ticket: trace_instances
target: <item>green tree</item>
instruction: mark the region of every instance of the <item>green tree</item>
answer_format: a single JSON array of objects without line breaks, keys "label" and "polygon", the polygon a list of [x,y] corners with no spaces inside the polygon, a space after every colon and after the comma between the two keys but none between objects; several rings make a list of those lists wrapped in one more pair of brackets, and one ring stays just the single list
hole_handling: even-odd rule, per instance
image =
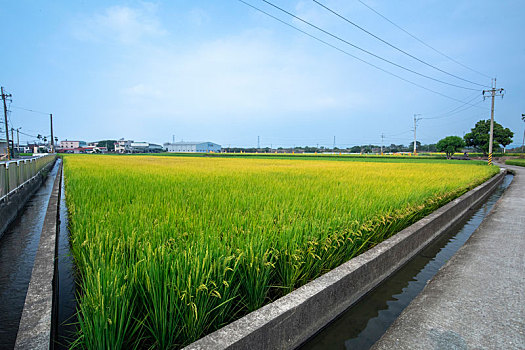
[{"label": "green tree", "polygon": [[109,152],[113,152],[115,148],[114,143],[118,142],[115,140],[102,140],[97,143],[97,147],[107,147],[107,149]]},{"label": "green tree", "polygon": [[440,152],[445,152],[448,159],[450,159],[454,153],[461,150],[466,145],[464,140],[460,137],[456,136],[448,136],[437,142],[436,149]]},{"label": "green tree", "polygon": [[[490,119],[488,120],[481,120],[477,122],[474,128],[472,128],[470,133],[465,134],[464,138],[466,145],[474,147],[485,155],[488,155],[490,135]],[[494,121],[494,129],[493,148],[498,148],[500,144],[504,147],[512,142],[512,138],[514,134],[509,128],[505,128],[500,124]]]}]

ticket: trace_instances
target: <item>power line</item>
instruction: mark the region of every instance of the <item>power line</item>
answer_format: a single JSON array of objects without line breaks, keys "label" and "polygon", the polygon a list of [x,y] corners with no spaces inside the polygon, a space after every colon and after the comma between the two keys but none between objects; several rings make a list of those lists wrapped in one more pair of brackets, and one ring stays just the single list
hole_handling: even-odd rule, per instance
[{"label": "power line", "polygon": [[[468,104],[473,100],[480,96],[479,91],[478,91],[473,94],[474,95],[469,95],[463,102],[462,100],[460,107],[466,104]],[[450,108],[447,108],[443,110],[438,112],[430,113],[425,113],[425,115],[440,115],[446,113],[448,113],[448,109]],[[455,107],[454,110],[457,108],[459,107]],[[480,108],[482,107],[477,107]]]},{"label": "power line", "polygon": [[440,119],[445,118],[458,113],[464,111],[473,107],[477,107],[479,104],[483,102],[483,100],[478,101],[474,104],[471,102],[481,97],[482,96],[478,95],[473,98],[447,112],[441,113],[433,117],[425,117],[421,119],[428,119],[426,120],[435,119]]},{"label": "power line", "polygon": [[283,24],[300,32],[305,35],[330,47],[361,62],[366,64],[394,77],[425,90],[457,102],[463,103],[464,102],[458,99],[439,92],[421,85],[398,75],[378,66],[356,56],[342,49],[299,28],[282,20],[259,8],[255,6],[250,4],[243,0],[237,0],[240,2],[257,11],[262,13],[275,20]]},{"label": "power line", "polygon": [[38,136],[34,135],[32,135],[25,133],[21,131],[18,132],[21,134],[29,137],[38,138]]},{"label": "power line", "polygon": [[393,25],[413,38],[425,46],[431,49],[437,53],[445,57],[455,63],[471,71],[481,75],[487,78],[491,78],[491,77],[483,73],[469,67],[440,51],[425,42],[409,32],[392,21],[365,3],[361,0],[357,0],[362,4],[381,17]]},{"label": "power line", "polygon": [[469,109],[482,103],[484,101],[482,100],[472,105],[467,106],[462,109],[456,110],[457,111],[452,111],[447,114],[445,114],[438,116],[435,117],[421,118],[427,120],[431,120],[447,118],[454,116],[455,114],[463,112]]},{"label": "power line", "polygon": [[365,53],[383,61],[402,69],[425,78],[447,85],[469,90],[475,91],[479,90],[473,88],[465,87],[451,83],[446,82],[442,80],[420,73],[404,66],[396,63],[373,53],[354,44],[313,24],[290,12],[266,0],[261,0],[264,2],[273,7],[294,18],[324,33],[348,45]]},{"label": "power line", "polygon": [[[333,14],[366,33],[387,45],[412,58],[423,64],[424,64],[436,70],[460,80],[479,86],[486,87],[487,85],[478,83],[468,80],[446,71],[427,62],[405,51],[374,34],[353,22],[325,5],[316,0],[312,0],[317,4]],[[454,85],[461,88],[466,88],[460,86]]]},{"label": "power line", "polygon": [[30,112],[36,113],[38,114],[49,115],[49,113],[47,113],[39,111],[26,108],[15,106],[10,106],[17,109],[24,110]]}]

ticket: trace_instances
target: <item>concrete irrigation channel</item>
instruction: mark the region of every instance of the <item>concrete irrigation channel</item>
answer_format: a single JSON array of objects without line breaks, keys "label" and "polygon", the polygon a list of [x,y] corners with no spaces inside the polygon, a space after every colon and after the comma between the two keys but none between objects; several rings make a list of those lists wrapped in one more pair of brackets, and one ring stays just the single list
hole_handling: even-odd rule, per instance
[{"label": "concrete irrigation channel", "polygon": [[[289,294],[253,312],[186,347],[186,349],[293,349],[303,345],[316,334],[373,291],[420,252],[441,237],[472,213],[472,209],[482,204],[505,179],[506,171],[502,170],[498,175],[441,208],[368,251]],[[62,185],[59,175],[55,180],[46,215],[49,230],[43,229],[36,261],[43,261],[34,267],[16,342],[16,349],[43,349],[57,347],[57,324],[63,324],[74,312],[74,296],[73,263],[65,258],[61,264],[60,255],[67,254],[67,225],[59,219],[65,212]],[[55,298],[60,295],[58,303],[66,306],[62,313]],[[60,264],[67,271],[60,273]]]},{"label": "concrete irrigation channel", "polygon": [[509,174],[493,193],[478,207],[473,207],[470,214],[464,219],[421,251],[411,260],[347,310],[334,321],[299,348],[301,350],[339,349],[368,349],[379,340],[400,314],[425,287],[426,285],[456,252],[465,244],[489,213],[513,180],[513,176]]},{"label": "concrete irrigation channel", "polygon": [[405,310],[372,349],[386,349],[525,349],[525,209],[525,168],[508,166],[516,174],[513,182],[491,212],[464,246],[455,254]]},{"label": "concrete irrigation channel", "polygon": [[[7,163],[0,163],[0,185],[10,182],[12,187],[6,190],[1,186],[0,191],[4,193],[0,200],[0,220],[5,228],[0,234],[0,349],[12,349],[14,344],[27,290],[40,237],[45,214],[53,184],[58,168],[58,164],[54,165],[54,157],[36,171],[36,160],[23,160],[23,166],[31,166],[32,173],[23,172],[21,177],[5,181],[6,172],[1,172]],[[15,176],[20,175],[20,162],[9,162],[8,166],[16,164],[12,169],[10,175]],[[14,168],[18,168],[18,174],[14,174]],[[13,185],[18,182],[17,186]]]}]

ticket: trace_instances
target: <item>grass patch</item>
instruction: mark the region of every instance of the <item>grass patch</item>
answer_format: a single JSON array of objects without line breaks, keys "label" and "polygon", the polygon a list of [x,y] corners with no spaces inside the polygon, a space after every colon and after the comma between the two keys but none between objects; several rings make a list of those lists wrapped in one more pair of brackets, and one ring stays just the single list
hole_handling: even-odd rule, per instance
[{"label": "grass patch", "polygon": [[505,164],[510,165],[520,166],[524,166],[525,168],[525,159],[509,159],[505,161]]}]

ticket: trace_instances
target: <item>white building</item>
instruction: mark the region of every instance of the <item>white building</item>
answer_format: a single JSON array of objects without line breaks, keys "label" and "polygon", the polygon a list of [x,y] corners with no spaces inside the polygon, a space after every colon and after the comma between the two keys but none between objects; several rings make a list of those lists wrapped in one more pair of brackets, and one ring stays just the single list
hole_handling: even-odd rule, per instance
[{"label": "white building", "polygon": [[115,153],[155,153],[163,151],[163,147],[159,145],[147,142],[136,142],[132,140],[127,140],[121,139],[114,143],[115,147]]},{"label": "white building", "polygon": [[165,144],[167,151],[172,153],[189,152],[196,152],[196,153],[200,152],[204,153],[217,152],[221,152],[221,145],[210,142],[177,142],[173,143],[169,143]]},{"label": "white building", "polygon": [[84,141],[74,141],[64,140],[60,142],[60,148],[63,149],[67,150],[68,149],[74,149],[84,147],[86,147],[87,143]]}]

